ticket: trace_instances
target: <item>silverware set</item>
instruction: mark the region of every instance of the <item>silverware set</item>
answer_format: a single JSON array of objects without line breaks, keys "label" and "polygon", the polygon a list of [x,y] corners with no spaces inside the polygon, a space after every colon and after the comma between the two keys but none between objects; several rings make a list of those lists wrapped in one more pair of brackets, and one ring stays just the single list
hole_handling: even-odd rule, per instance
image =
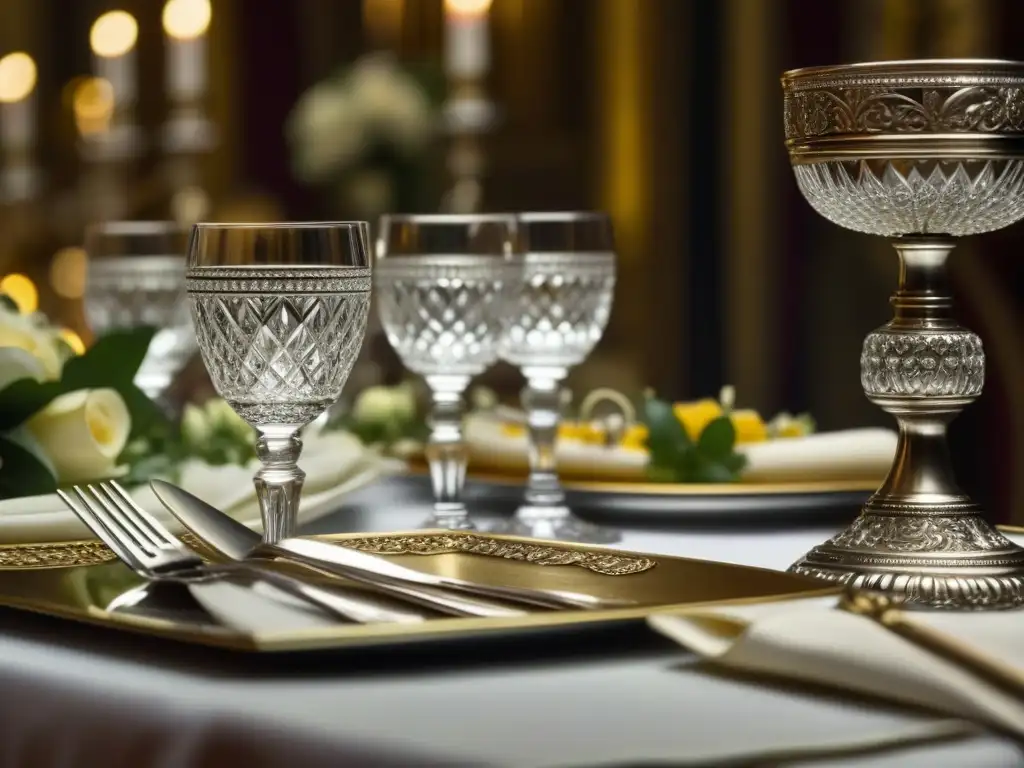
[{"label": "silverware set", "polygon": [[612,541],[619,535],[578,520],[566,506],[555,466],[554,449],[562,403],[561,383],[570,368],[584,360],[602,336],[610,312],[615,279],[615,256],[611,223],[603,213],[384,216],[371,262],[369,226],[364,222],[195,225],[189,241],[184,287],[198,347],[217,392],[254,429],[261,467],[254,477],[263,523],[262,537],[173,485],[153,482],[159,500],[221,558],[210,563],[175,537],[114,481],[60,491],[61,498],[126,565],[152,584],[180,584],[193,590],[215,586],[277,592],[331,619],[362,623],[423,621],[432,614],[494,618],[521,616],[529,610],[584,610],[612,607],[614,603],[571,592],[482,584],[424,573],[374,555],[295,536],[304,475],[299,465],[303,430],[338,399],[362,346],[373,290],[388,339],[407,367],[425,378],[433,399],[427,454],[435,498],[432,528],[473,529],[461,497],[467,458],[462,432],[463,394],[471,379],[502,358],[520,368],[527,383],[522,398],[530,441],[531,470],[523,505],[507,529],[514,533],[582,541]]},{"label": "silverware set", "polygon": [[[333,620],[360,623],[419,623],[435,615],[487,618],[520,617],[530,610],[582,610],[619,607],[627,604],[572,592],[483,584],[445,576],[437,576],[401,566],[382,557],[311,539],[287,539],[269,545],[257,534],[183,490],[166,482],[154,481],[153,488],[162,503],[220,557],[216,562],[207,562],[134,501],[125,489],[113,481],[58,492],[63,501],[126,565],[150,583],[195,587],[221,583],[250,591],[266,586]],[[274,599],[263,592],[263,599]]]}]

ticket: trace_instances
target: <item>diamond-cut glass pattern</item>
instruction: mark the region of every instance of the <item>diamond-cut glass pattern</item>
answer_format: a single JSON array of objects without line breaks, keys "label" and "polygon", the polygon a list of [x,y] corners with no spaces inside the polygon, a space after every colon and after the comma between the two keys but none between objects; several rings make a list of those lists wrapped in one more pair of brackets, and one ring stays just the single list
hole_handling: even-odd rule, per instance
[{"label": "diamond-cut glass pattern", "polygon": [[255,425],[281,423],[303,424],[312,420],[339,397],[361,347],[369,308],[369,293],[275,294],[199,293],[190,295],[193,317],[203,357],[217,391],[243,418]]},{"label": "diamond-cut glass pattern", "polygon": [[615,280],[615,256],[611,253],[593,254],[527,254],[524,279],[519,298],[518,308],[501,343],[501,357],[514,365],[540,367],[544,366],[567,367],[579,364],[588,356],[603,334],[611,312]]},{"label": "diamond-cut glass pattern", "polygon": [[962,236],[1000,229],[1024,217],[1024,160],[871,160],[863,159],[854,161],[833,161],[794,166],[797,182],[806,199],[824,217],[841,226],[866,233],[887,236],[910,234],[945,234]]},{"label": "diamond-cut glass pattern", "polygon": [[414,264],[403,258],[381,259],[374,270],[381,320],[390,343],[409,370],[425,376],[443,374],[476,376],[497,359],[497,342],[502,332],[521,277],[521,266],[498,259],[487,259],[491,264],[481,265],[476,257],[467,257],[465,267],[448,259],[444,265],[432,265],[429,256],[417,257]]}]

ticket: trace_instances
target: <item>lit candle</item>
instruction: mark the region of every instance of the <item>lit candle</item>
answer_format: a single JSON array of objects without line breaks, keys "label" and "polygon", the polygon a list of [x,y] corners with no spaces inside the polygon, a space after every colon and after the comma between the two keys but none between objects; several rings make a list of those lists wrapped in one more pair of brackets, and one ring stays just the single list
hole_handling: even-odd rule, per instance
[{"label": "lit candle", "polygon": [[200,100],[204,94],[207,86],[207,48],[206,33],[212,17],[212,12],[209,0],[168,0],[163,9],[163,25],[167,38],[167,90],[172,100],[179,103]]},{"label": "lit candle", "polygon": [[95,74],[100,78],[110,83],[113,89],[115,101],[118,106],[133,104],[136,98],[136,71],[135,50],[138,34],[137,22],[132,15],[124,11],[117,10],[104,13],[94,23],[90,32],[90,44],[92,49]]},{"label": "lit candle", "polygon": [[481,78],[487,71],[490,61],[488,19],[488,13],[492,0],[445,0],[446,33],[445,56],[446,70],[449,77],[456,80],[472,80]]},{"label": "lit candle", "polygon": [[38,73],[33,59],[23,51],[6,55],[0,61],[0,139],[5,153],[29,153],[33,144],[35,125],[35,105],[34,90]]}]

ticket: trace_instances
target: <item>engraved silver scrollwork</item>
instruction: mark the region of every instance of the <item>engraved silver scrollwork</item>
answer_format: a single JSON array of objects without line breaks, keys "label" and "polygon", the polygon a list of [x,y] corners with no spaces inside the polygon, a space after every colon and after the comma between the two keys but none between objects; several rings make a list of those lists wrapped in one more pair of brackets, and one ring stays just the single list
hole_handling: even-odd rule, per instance
[{"label": "engraved silver scrollwork", "polygon": [[912,553],[954,553],[1010,550],[1013,546],[1011,542],[978,517],[970,516],[938,520],[929,517],[887,516],[865,514],[857,518],[852,525],[829,541],[831,546],[858,549],[869,549],[875,552]]},{"label": "engraved silver scrollwork", "polygon": [[866,395],[882,395],[976,397],[981,394],[984,382],[985,360],[981,339],[975,334],[966,330],[940,333],[930,332],[902,332],[884,329],[868,334],[864,342],[861,359],[861,382]]},{"label": "engraved silver scrollwork", "polygon": [[957,237],[999,229],[1024,219],[1024,63],[983,61],[907,61],[795,70],[783,76],[787,145],[800,191],[819,214],[842,227],[891,238],[900,258],[899,288],[892,298],[894,320],[866,337],[860,360],[861,383],[868,398],[893,415],[900,430],[893,465],[852,526],[810,552],[793,566],[792,571],[864,589],[884,591],[895,600],[935,608],[1003,608],[1024,605],[1024,550],[997,532],[980,514],[980,508],[957,485],[946,440],[947,425],[983,390],[985,357],[980,337],[956,324],[945,263]]},{"label": "engraved silver scrollwork", "polygon": [[829,135],[893,133],[952,133],[969,132],[1014,134],[1024,132],[1024,89],[1019,87],[985,86],[922,88],[918,85],[891,80],[878,85],[861,85],[836,80],[813,84],[806,89],[788,94],[784,104],[786,137],[791,140]]}]

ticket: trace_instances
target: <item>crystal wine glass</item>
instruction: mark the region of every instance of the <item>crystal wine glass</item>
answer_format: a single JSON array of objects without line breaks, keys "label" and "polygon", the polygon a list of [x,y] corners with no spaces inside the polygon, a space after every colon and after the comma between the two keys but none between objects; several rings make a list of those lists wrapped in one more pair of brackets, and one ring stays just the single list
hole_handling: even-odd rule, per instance
[{"label": "crystal wine glass", "polygon": [[109,222],[92,226],[87,230],[85,244],[89,260],[84,305],[87,321],[95,334],[149,325],[157,330],[134,382],[153,400],[161,401],[174,379],[196,351],[196,342],[185,298],[185,262],[189,231],[172,222]]},{"label": "crystal wine glass", "polygon": [[407,368],[424,377],[432,395],[431,432],[426,449],[434,495],[434,516],[429,526],[453,529],[472,529],[461,495],[468,461],[462,432],[463,394],[472,377],[481,373],[497,359],[497,346],[521,279],[522,263],[514,249],[515,217],[510,215],[415,215],[382,217],[377,240],[375,278],[380,315],[388,340]]},{"label": "crystal wine glass", "polygon": [[520,399],[526,412],[530,446],[530,470],[524,501],[512,521],[501,529],[520,535],[584,542],[607,543],[619,540],[619,532],[587,523],[570,513],[558,475],[554,448],[562,410],[561,385],[571,367],[583,362],[601,338],[611,313],[616,273],[616,263],[612,225],[606,214],[595,212],[527,213],[518,216],[518,236],[525,256],[518,306],[499,346],[502,359],[520,368],[527,382]]},{"label": "crystal wine glass", "polygon": [[332,223],[236,224],[198,224],[193,228],[189,251],[187,289],[201,354],[217,391],[258,433],[256,450],[263,466],[254,477],[264,526],[264,542],[275,542],[294,535],[304,474],[296,465],[301,451],[301,430],[338,399],[363,341],[370,300],[371,280],[365,225],[359,222]]}]

